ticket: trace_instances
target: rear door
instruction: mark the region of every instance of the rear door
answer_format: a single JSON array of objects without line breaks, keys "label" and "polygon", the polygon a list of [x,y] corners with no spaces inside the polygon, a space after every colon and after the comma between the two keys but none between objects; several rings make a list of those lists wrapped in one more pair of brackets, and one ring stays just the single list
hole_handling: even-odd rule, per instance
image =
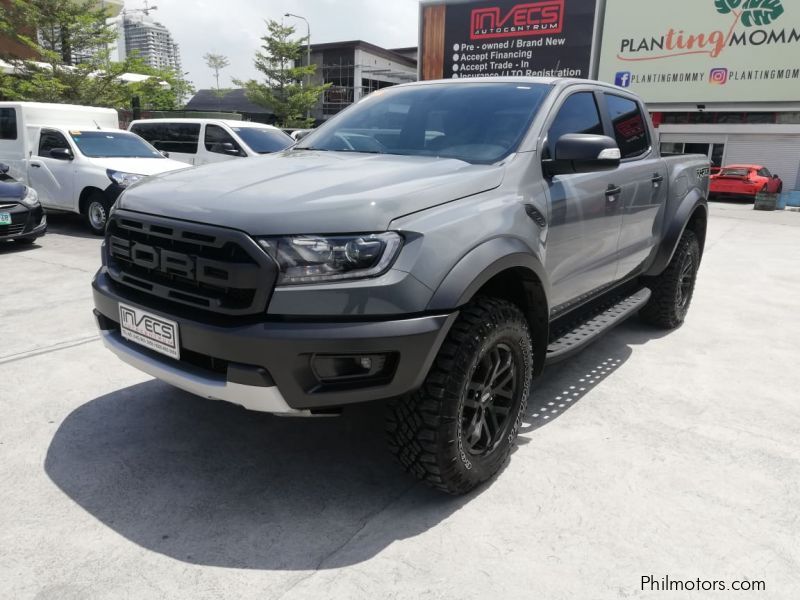
[{"label": "rear door", "polygon": [[[617,172],[607,172],[561,175],[544,180],[550,208],[549,228],[545,266],[551,283],[554,312],[561,312],[608,286],[614,281],[617,269],[617,248],[621,224],[617,187]],[[546,138],[540,148],[543,160],[552,156],[558,139],[568,133],[605,134],[596,94],[590,87],[582,91],[578,88],[561,99],[560,105],[549,118],[545,128]]]},{"label": "rear door", "polygon": [[169,154],[171,159],[193,165],[197,164],[201,127],[200,123],[162,122],[141,122],[133,125],[129,130],[147,141],[158,150]]},{"label": "rear door", "polygon": [[72,211],[76,210],[74,190],[75,168],[74,161],[51,158],[50,150],[69,148],[75,157],[75,150],[62,132],[56,130],[43,128],[40,131],[35,154],[29,161],[29,183],[38,193],[41,203],[47,207]]},{"label": "rear door", "polygon": [[602,96],[602,110],[606,125],[620,148],[623,160],[616,174],[615,182],[622,189],[619,199],[622,222],[619,243],[619,261],[615,279],[621,280],[635,275],[643,266],[660,238],[667,199],[667,171],[666,164],[654,149],[655,143],[650,137],[650,131],[642,104],[632,96],[606,92]]}]

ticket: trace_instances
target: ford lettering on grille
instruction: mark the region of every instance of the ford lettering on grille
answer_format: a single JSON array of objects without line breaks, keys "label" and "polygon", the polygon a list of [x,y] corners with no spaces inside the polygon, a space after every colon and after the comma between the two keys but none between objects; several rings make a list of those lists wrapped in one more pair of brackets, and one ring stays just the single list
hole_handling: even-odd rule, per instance
[{"label": "ford lettering on grille", "polygon": [[110,241],[112,255],[116,257],[130,262],[139,267],[153,271],[159,271],[166,274],[173,275],[200,283],[207,283],[211,285],[220,285],[230,280],[230,276],[223,263],[168,250],[138,242],[132,242],[112,235]]}]

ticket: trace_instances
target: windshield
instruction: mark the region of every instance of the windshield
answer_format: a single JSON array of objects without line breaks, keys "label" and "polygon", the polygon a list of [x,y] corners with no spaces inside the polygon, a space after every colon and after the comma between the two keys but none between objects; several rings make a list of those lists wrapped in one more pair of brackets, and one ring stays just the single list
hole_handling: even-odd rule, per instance
[{"label": "windshield", "polygon": [[283,132],[278,130],[250,127],[232,127],[233,131],[255,152],[259,154],[264,154],[277,152],[285,149],[294,144],[294,140]]},{"label": "windshield", "polygon": [[165,159],[162,154],[139,137],[133,134],[122,132],[85,131],[71,131],[71,136],[84,156],[95,158],[148,158]]},{"label": "windshield", "polygon": [[384,89],[372,94],[304,139],[295,148],[299,150],[319,150],[453,158],[476,164],[490,164],[505,158],[517,148],[543,100],[551,88],[543,84],[493,83],[460,83],[456,84],[434,84]]}]

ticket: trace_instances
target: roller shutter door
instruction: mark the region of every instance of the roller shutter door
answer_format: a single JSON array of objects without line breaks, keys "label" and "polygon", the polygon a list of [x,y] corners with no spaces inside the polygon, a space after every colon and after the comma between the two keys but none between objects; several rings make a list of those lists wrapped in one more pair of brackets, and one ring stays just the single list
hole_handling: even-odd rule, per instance
[{"label": "roller shutter door", "polygon": [[727,144],[725,158],[725,164],[759,164],[768,168],[771,173],[779,175],[784,183],[784,191],[800,190],[800,136],[784,135],[765,136],[751,135],[730,135]]}]

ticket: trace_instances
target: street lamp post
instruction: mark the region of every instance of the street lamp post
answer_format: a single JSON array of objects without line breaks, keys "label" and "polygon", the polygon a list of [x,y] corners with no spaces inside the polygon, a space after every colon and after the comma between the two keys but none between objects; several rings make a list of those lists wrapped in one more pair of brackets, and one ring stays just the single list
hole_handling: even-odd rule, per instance
[{"label": "street lamp post", "polygon": [[[294,14],[290,13],[285,13],[284,17],[291,17],[296,18],[302,20],[306,23],[307,27],[307,67],[311,67],[311,34],[310,25],[307,19],[299,15]],[[310,88],[310,72],[306,76],[306,89]],[[310,118],[310,109],[307,112],[307,118]]]}]

